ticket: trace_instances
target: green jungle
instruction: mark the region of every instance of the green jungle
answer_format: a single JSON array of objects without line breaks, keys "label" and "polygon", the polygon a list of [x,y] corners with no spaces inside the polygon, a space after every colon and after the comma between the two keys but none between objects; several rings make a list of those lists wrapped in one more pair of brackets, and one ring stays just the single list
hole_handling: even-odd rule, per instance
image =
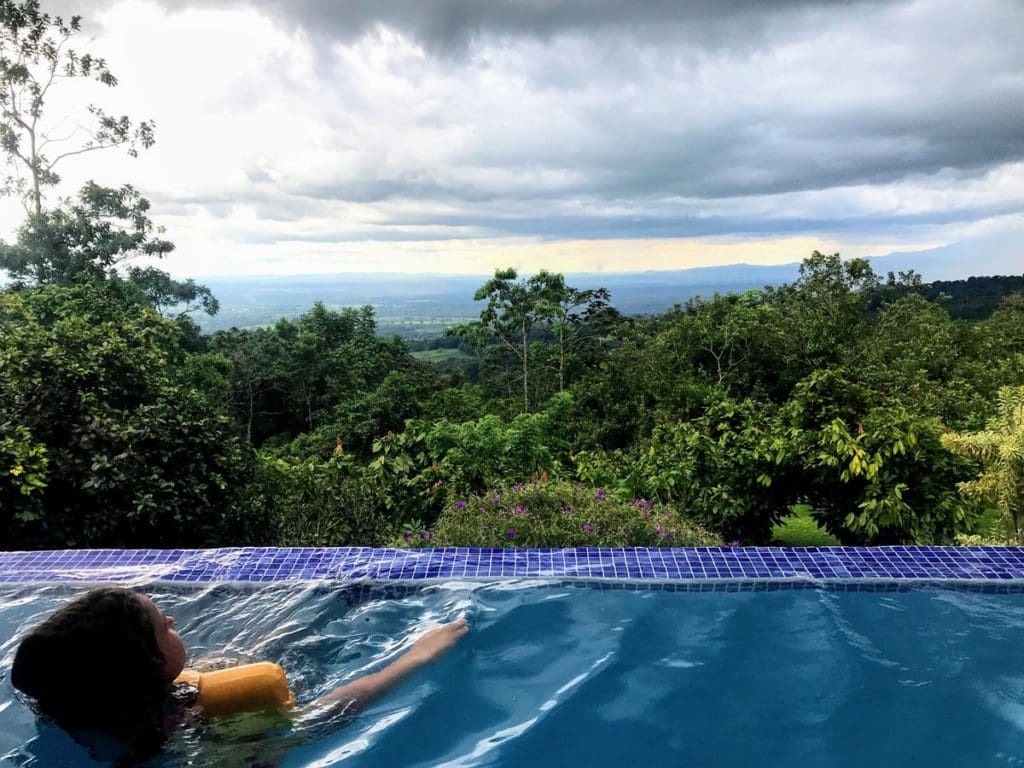
[{"label": "green jungle", "polygon": [[[55,43],[78,33],[77,22],[52,19],[25,2],[2,18],[0,61],[0,146],[9,162],[3,192],[23,199],[27,215],[15,241],[0,245],[0,267],[8,277],[0,295],[0,526],[3,549],[254,545],[359,546],[664,546],[762,544],[1024,543],[1024,295],[1020,276],[926,285],[915,272],[877,275],[868,261],[815,252],[804,261],[796,281],[759,290],[690,299],[663,314],[621,315],[607,289],[576,289],[557,273],[499,270],[475,291],[479,318],[447,328],[444,338],[418,343],[378,335],[373,307],[330,309],[317,302],[299,317],[260,327],[201,333],[196,317],[218,313],[217,297],[205,286],[150,266],[131,266],[132,257],[170,258],[174,246],[150,217],[148,200],[134,187],[86,184],[73,197],[50,203],[59,162],[76,151],[50,157],[35,130],[55,74],[117,85],[103,61]],[[91,109],[97,128],[80,150],[143,150],[154,142],[153,126]]]}]

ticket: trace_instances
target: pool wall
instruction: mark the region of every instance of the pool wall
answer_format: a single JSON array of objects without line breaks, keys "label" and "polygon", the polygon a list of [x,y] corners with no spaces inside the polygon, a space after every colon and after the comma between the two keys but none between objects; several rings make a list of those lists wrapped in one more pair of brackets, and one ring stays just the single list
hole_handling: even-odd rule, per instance
[{"label": "pool wall", "polygon": [[181,582],[384,581],[453,579],[530,578],[572,579],[590,581],[684,582],[696,586],[718,582],[769,586],[840,583],[869,587],[880,582],[897,585],[922,581],[946,581],[1024,587],[1024,547],[906,547],[865,548],[629,548],[507,549],[452,548],[402,550],[361,548],[231,548],[200,550],[79,550],[0,552],[0,583],[19,583],[69,581],[94,582],[164,581]]}]

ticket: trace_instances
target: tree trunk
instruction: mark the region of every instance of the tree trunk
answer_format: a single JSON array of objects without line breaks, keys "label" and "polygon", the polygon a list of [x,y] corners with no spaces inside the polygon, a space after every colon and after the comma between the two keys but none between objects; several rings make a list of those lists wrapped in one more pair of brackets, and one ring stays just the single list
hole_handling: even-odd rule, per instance
[{"label": "tree trunk", "polygon": [[559,392],[564,391],[564,373],[565,359],[564,322],[560,324],[559,333]]},{"label": "tree trunk", "polygon": [[34,130],[30,130],[29,133],[31,148],[30,158],[32,162],[30,169],[33,181],[33,200],[36,216],[41,216],[41,191],[40,186],[38,160],[36,148],[36,138]]},{"label": "tree trunk", "polygon": [[252,434],[254,415],[254,394],[251,382],[247,386],[249,398],[249,409],[247,427],[247,439],[249,444],[252,445]]},{"label": "tree trunk", "polygon": [[524,408],[524,413],[529,413],[528,378],[528,338],[525,319],[523,320],[523,354],[522,358],[523,362],[523,386]]}]

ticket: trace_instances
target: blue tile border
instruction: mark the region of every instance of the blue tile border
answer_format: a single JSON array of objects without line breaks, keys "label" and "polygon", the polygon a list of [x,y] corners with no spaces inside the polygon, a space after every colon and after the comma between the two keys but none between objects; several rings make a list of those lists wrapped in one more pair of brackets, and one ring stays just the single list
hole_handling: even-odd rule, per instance
[{"label": "blue tile border", "polygon": [[867,548],[649,548],[507,549],[450,548],[405,550],[358,548],[231,548],[204,550],[80,550],[0,552],[0,583],[169,581],[189,583],[371,580],[376,581],[455,579],[534,578],[593,580],[754,583],[787,581],[864,583],[869,582],[955,581],[995,583],[1024,582],[1024,547],[895,547]]}]

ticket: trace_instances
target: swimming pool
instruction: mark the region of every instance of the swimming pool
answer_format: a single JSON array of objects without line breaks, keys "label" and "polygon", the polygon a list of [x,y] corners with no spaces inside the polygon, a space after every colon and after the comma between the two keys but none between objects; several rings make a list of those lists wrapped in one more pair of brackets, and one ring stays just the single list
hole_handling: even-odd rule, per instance
[{"label": "swimming pool", "polygon": [[[156,581],[146,589],[177,621],[191,651],[244,651],[283,663],[301,701],[394,658],[413,634],[466,612],[475,631],[447,657],[377,704],[344,730],[300,733],[282,727],[257,740],[241,726],[182,730],[154,765],[209,765],[356,766],[542,766],[549,765],[840,766],[897,765],[961,766],[1018,765],[1024,755],[1024,590],[1007,549],[1002,568],[985,557],[969,557],[974,578],[939,583],[855,577],[835,581],[771,575],[760,580],[621,580],[547,574],[542,578],[454,577],[363,582],[269,580],[261,584]],[[74,584],[0,584],[0,628],[4,678],[0,686],[0,754],[13,765],[94,765],[83,750],[53,728],[38,725],[13,696],[6,678],[16,628],[30,625],[80,588]],[[106,573],[126,580],[129,569]]]}]

